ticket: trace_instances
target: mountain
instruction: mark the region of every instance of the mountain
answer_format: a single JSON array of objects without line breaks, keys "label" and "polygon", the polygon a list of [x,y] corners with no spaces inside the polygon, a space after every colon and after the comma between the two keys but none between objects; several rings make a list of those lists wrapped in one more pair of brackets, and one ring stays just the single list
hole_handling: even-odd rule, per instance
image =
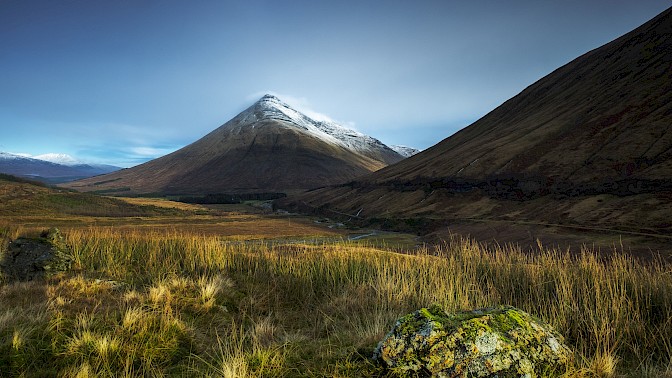
[{"label": "mountain", "polygon": [[315,121],[271,95],[265,95],[246,110],[199,140],[175,152],[135,167],[92,179],[83,180],[67,186],[78,190],[130,194],[147,193],[180,194],[197,194],[243,192],[280,192],[312,188],[345,182],[402,160],[402,156],[378,140],[332,122]]},{"label": "mountain", "polygon": [[427,221],[431,223],[444,225],[456,222],[489,221],[524,222],[562,227],[587,227],[643,234],[672,234],[672,41],[672,7],[635,30],[566,64],[530,86],[474,123],[430,148],[405,160],[345,185],[312,191],[304,196],[283,202],[283,206],[315,211],[335,211],[393,223],[403,218]]},{"label": "mountain", "polygon": [[[120,169],[121,168],[108,165],[87,164],[79,162],[68,155],[60,154],[49,154],[33,157],[29,157],[2,152],[0,152],[0,173],[29,178],[40,181],[53,184],[71,181],[109,173]],[[58,163],[58,161],[65,162],[69,164]]]},{"label": "mountain", "polygon": [[391,145],[390,148],[401,155],[405,157],[409,157],[414,155],[421,151],[419,150],[411,147],[400,145]]},{"label": "mountain", "polygon": [[84,176],[87,177],[109,173],[123,169],[120,167],[107,164],[89,163],[83,162],[67,154],[57,153],[48,153],[35,156],[30,156],[31,158],[68,166],[77,168],[85,172],[93,173],[94,174]]},{"label": "mountain", "polygon": [[261,114],[261,119],[273,119],[285,122],[331,144],[338,145],[359,154],[384,163],[386,165],[395,163],[403,159],[398,153],[378,140],[354,130],[330,121],[316,121],[294,109],[276,97],[271,95],[265,95],[257,102],[258,108]]},{"label": "mountain", "polygon": [[37,156],[30,156],[35,159],[46,161],[58,164],[70,166],[77,165],[82,163],[71,156],[66,154],[58,153],[46,153],[48,154],[35,155]]},{"label": "mountain", "polygon": [[670,40],[672,24],[669,10],[642,27],[600,48],[587,53],[540,80],[481,119],[430,149],[417,158],[380,173],[374,180],[383,181],[394,179],[409,180],[421,177],[450,177],[481,180],[494,176],[534,177],[559,183],[593,183],[636,178],[653,180],[672,176],[670,115],[672,111],[672,49]]}]

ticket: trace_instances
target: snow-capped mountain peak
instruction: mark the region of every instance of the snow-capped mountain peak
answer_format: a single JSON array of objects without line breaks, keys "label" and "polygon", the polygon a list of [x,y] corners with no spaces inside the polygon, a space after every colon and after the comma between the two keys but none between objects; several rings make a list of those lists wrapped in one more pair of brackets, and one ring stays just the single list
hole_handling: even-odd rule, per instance
[{"label": "snow-capped mountain peak", "polygon": [[405,157],[409,157],[414,155],[421,151],[420,150],[410,147],[402,145],[390,145],[389,147],[396,152],[401,155]]},{"label": "snow-capped mountain peak", "polygon": [[254,110],[253,114],[254,120],[263,119],[272,119],[286,123],[304,130],[317,137],[332,144],[336,144],[362,154],[369,155],[382,151],[393,154],[396,152],[386,145],[374,138],[352,129],[332,121],[318,121],[309,117],[285,103],[275,96],[268,94],[265,95],[253,106]]},{"label": "snow-capped mountain peak", "polygon": [[311,119],[282,101],[278,98],[272,95],[266,94],[257,103],[255,107],[262,119],[276,119],[281,121],[293,123],[305,129],[309,129],[316,123]]},{"label": "snow-capped mountain peak", "polygon": [[0,159],[7,160],[25,159],[25,157],[20,155],[13,154],[5,152],[0,152]]},{"label": "snow-capped mountain peak", "polygon": [[83,163],[69,155],[60,153],[46,153],[48,154],[43,154],[31,157],[34,159],[50,162],[63,165],[71,166],[76,165],[83,164]]}]

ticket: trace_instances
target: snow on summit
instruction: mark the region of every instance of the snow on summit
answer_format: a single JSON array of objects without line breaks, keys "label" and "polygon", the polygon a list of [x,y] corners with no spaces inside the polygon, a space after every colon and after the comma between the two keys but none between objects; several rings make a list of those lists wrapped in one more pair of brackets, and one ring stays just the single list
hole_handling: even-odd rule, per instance
[{"label": "snow on summit", "polygon": [[401,155],[405,157],[409,157],[414,155],[421,151],[420,150],[410,147],[402,145],[390,145],[389,147]]},{"label": "snow on summit", "polygon": [[0,152],[0,159],[8,160],[12,160],[21,159],[25,158],[25,157],[21,155],[4,152]]},{"label": "snow on summit", "polygon": [[82,163],[71,156],[66,154],[52,153],[43,154],[34,156],[29,154],[19,154],[3,152],[0,152],[0,159],[9,160],[38,160],[62,165],[71,166],[77,165]]},{"label": "snow on summit", "polygon": [[60,153],[46,153],[48,154],[43,154],[35,156],[31,158],[40,160],[69,166],[81,164],[83,163],[69,155]]},{"label": "snow on summit", "polygon": [[359,152],[370,152],[374,150],[386,150],[395,151],[381,142],[379,140],[332,121],[317,121],[294,109],[275,96],[268,94],[262,97],[255,105],[255,113],[259,114],[262,118],[273,119],[291,124],[307,131],[317,137],[330,143],[340,145],[346,148]]}]

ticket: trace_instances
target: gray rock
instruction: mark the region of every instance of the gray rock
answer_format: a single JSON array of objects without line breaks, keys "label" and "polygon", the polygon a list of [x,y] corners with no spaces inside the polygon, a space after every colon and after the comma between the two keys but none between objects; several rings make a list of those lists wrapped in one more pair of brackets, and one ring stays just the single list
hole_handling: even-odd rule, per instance
[{"label": "gray rock", "polygon": [[70,270],[72,259],[70,252],[65,243],[63,238],[58,229],[53,228],[48,231],[43,232],[39,238],[19,238],[13,241],[9,242],[0,261],[0,269],[2,270],[3,276],[10,280],[28,281],[40,277],[58,272]]},{"label": "gray rock", "polygon": [[393,328],[379,344],[373,358],[397,374],[410,376],[455,377],[530,377],[561,375],[572,359],[572,352],[564,343],[564,338],[549,325],[521,310],[509,306],[449,314],[445,313],[439,306],[424,308],[400,318]]}]

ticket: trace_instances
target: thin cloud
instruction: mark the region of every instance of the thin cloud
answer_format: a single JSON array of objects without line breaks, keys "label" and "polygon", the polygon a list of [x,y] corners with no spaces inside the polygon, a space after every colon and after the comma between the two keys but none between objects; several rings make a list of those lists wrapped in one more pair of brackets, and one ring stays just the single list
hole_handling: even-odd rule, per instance
[{"label": "thin cloud", "polygon": [[32,155],[27,153],[15,152],[7,152],[7,153],[23,157],[27,157],[28,158],[34,156]]},{"label": "thin cloud", "polygon": [[174,151],[173,149],[167,148],[158,148],[146,146],[140,147],[134,147],[130,149],[130,153],[138,157],[150,157],[152,158],[159,157]]}]

